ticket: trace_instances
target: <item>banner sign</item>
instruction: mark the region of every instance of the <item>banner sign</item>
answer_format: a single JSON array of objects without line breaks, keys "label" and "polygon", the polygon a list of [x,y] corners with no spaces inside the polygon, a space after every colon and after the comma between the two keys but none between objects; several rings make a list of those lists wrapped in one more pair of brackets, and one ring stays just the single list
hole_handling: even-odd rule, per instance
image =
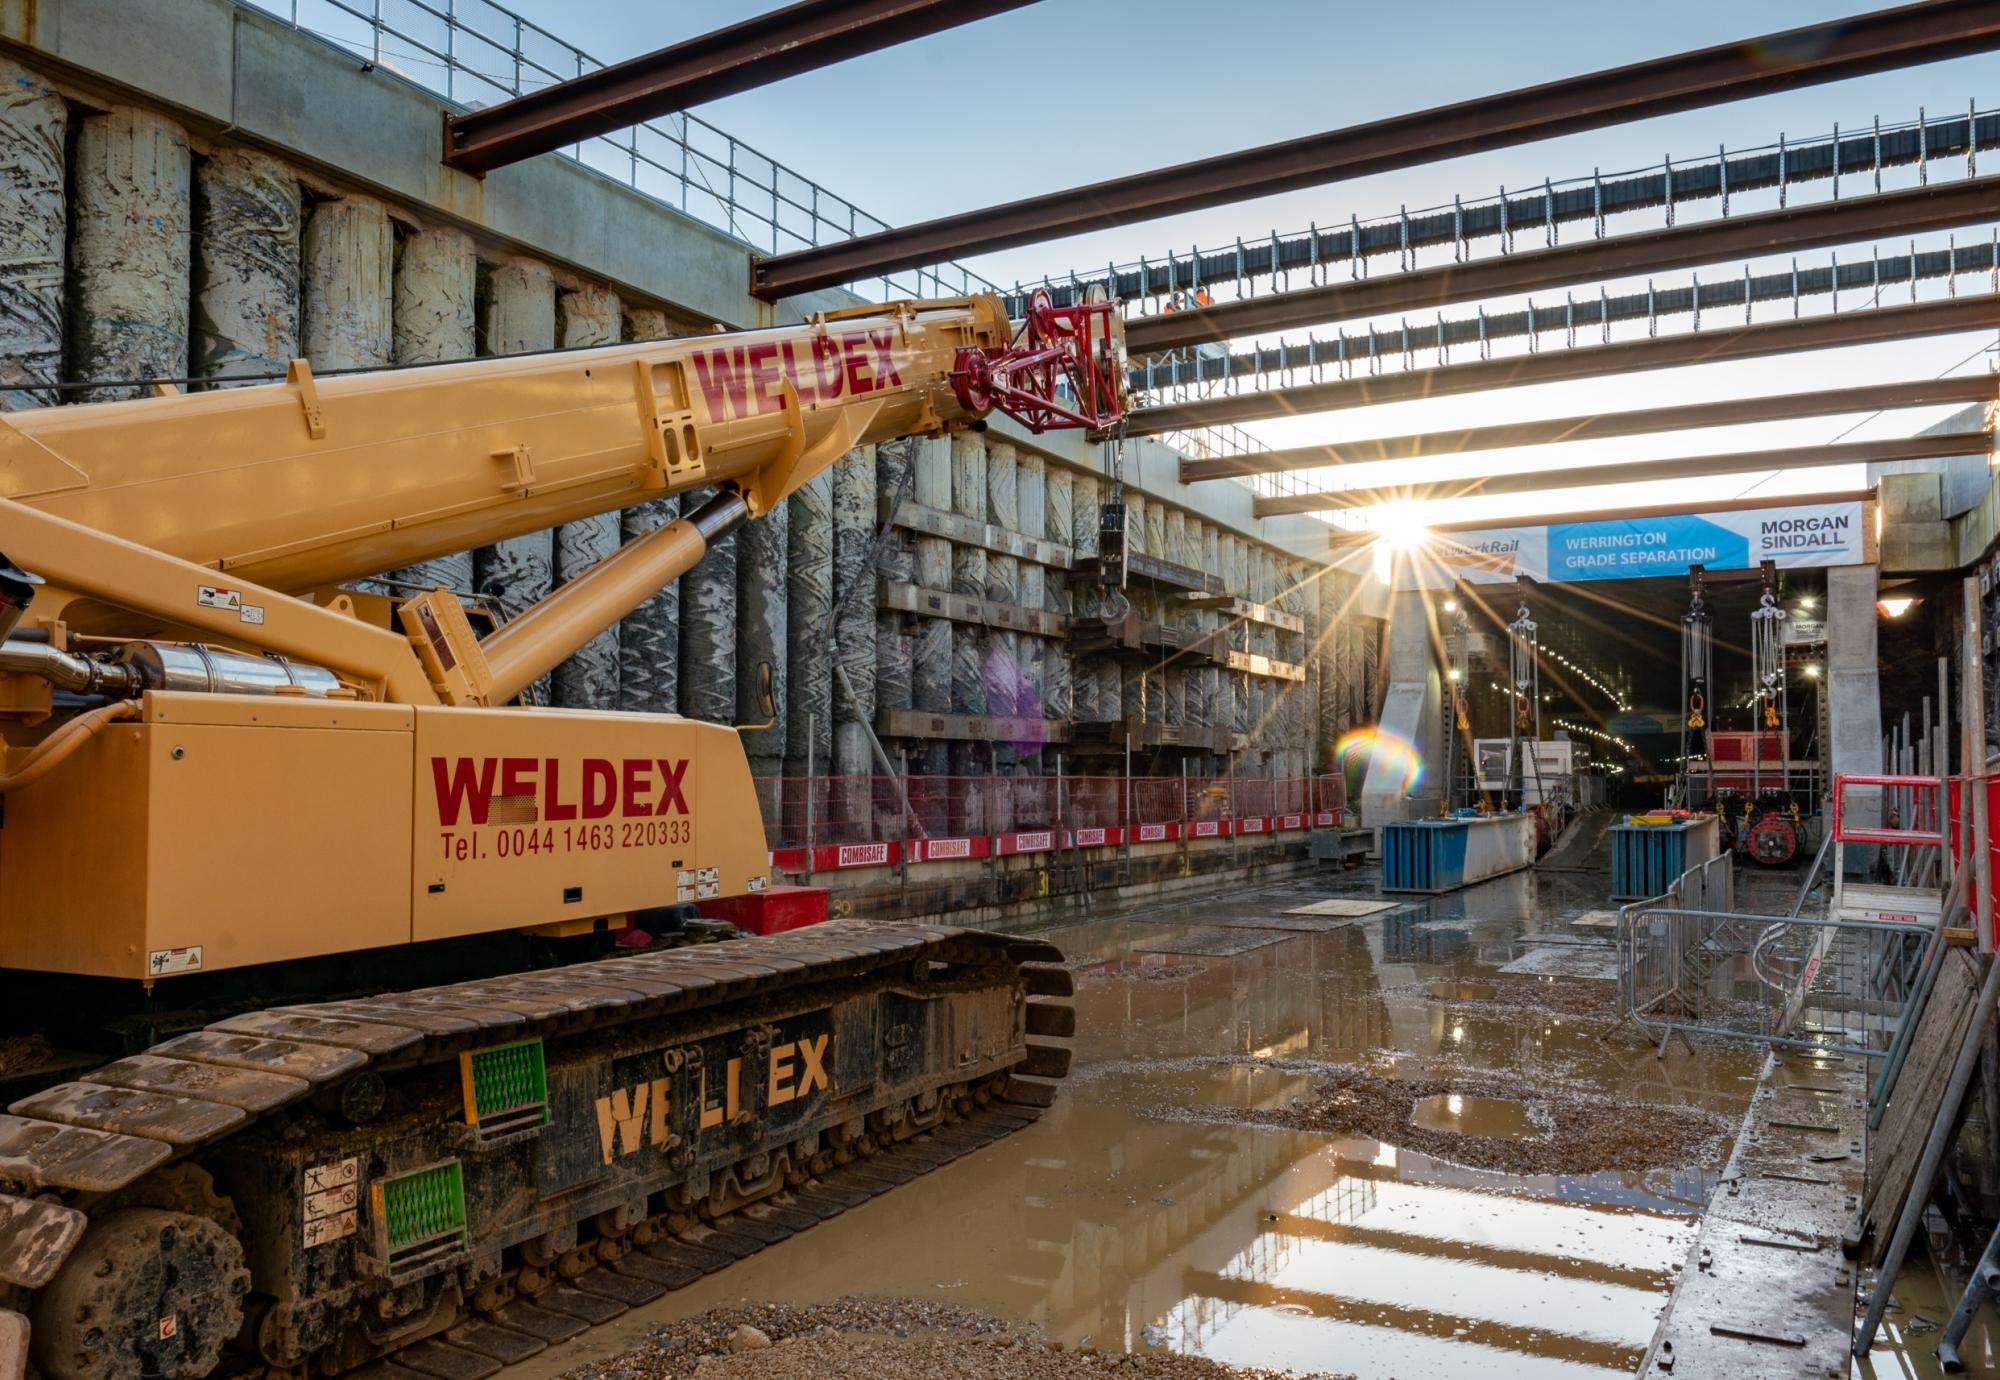
[{"label": "banner sign", "polygon": [[1443,587],[1455,582],[1508,583],[1522,576],[1549,582],[1575,582],[1685,574],[1696,564],[1711,570],[1755,569],[1766,559],[1786,568],[1850,565],[1863,562],[1863,503],[1849,501],[1715,513],[1661,516],[1434,534],[1421,555],[1402,564],[1410,587]]}]

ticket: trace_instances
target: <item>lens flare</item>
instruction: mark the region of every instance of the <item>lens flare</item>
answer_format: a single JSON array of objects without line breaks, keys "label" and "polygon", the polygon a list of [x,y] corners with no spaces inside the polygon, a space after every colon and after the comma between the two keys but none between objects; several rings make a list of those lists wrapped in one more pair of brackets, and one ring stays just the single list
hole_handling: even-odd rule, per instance
[{"label": "lens flare", "polygon": [[1343,776],[1350,800],[1358,800],[1364,782],[1372,769],[1379,766],[1393,782],[1399,782],[1397,794],[1409,794],[1423,778],[1424,768],[1419,751],[1406,740],[1375,727],[1353,729],[1337,742],[1334,754],[1336,768]]}]

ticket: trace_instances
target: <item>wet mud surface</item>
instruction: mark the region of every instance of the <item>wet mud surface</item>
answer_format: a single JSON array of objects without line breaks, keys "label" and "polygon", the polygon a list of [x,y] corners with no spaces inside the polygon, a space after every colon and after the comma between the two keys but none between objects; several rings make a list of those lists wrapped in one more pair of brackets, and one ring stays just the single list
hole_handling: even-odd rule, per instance
[{"label": "wet mud surface", "polygon": [[[938,1323],[905,1329],[825,1324],[850,1338],[814,1341],[707,1363],[701,1375],[1059,1375],[1109,1372],[1112,1356],[1204,1358],[1221,1366],[1425,1380],[1630,1376],[1650,1338],[1755,1084],[1762,1053],[1729,1044],[1667,1050],[1616,1022],[1615,984],[1597,978],[1510,976],[1498,970],[1539,947],[1606,944],[1605,932],[1573,922],[1606,905],[1605,877],[1524,873],[1304,932],[1283,928],[1285,910],[1335,896],[1380,899],[1373,872],[1355,870],[1046,931],[1077,975],[1078,1030],[1069,1090],[1037,1124],[522,1365],[518,1379],[671,1376],[654,1335],[721,1308],[817,1309],[858,1294],[894,1301],[870,1308],[963,1309],[1018,1328],[1016,1347],[1062,1342],[1063,1352],[1014,1351]],[[1412,1124],[1425,1099],[1461,1099],[1454,1117]],[[1481,1097],[1518,1106],[1537,1139],[1513,1116],[1465,1102]]]},{"label": "wet mud surface", "polygon": [[1582,1174],[1620,1170],[1646,1171],[1722,1162],[1736,1122],[1719,1114],[1679,1104],[1640,1104],[1580,1088],[1570,1080],[1531,1078],[1477,1071],[1433,1076],[1384,1075],[1360,1067],[1291,1063],[1283,1066],[1310,1078],[1310,1090],[1283,1107],[1237,1106],[1168,1101],[1149,1108],[1149,1114],[1167,1120],[1211,1120],[1372,1139],[1464,1166],[1520,1174]]},{"label": "wet mud surface", "polygon": [[1196,1356],[1105,1354],[1092,1347],[1072,1348],[989,1313],[918,1301],[853,1298],[807,1307],[767,1304],[720,1308],[654,1328],[645,1345],[617,1357],[572,1368],[562,1380],[774,1380],[1062,1380],[1124,1375],[1170,1380],[1254,1380],[1271,1372],[1226,1367]]}]

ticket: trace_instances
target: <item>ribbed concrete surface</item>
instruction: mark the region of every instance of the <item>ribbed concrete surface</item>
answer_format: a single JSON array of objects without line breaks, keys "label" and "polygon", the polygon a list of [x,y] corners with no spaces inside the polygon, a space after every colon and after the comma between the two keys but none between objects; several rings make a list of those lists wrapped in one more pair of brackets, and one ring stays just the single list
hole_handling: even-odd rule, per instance
[{"label": "ribbed concrete surface", "polygon": [[0,197],[0,243],[9,247],[0,258],[0,411],[52,404],[61,399],[43,388],[61,380],[64,337],[64,279],[68,193],[65,165],[69,120],[66,104],[36,76],[0,58],[0,168],[7,169],[7,194]]},{"label": "ribbed concrete surface", "polygon": [[[174,121],[134,107],[118,107],[77,122],[71,189],[72,233],[68,290],[68,372],[79,381],[120,381],[184,376],[189,335],[191,157],[185,133]],[[144,385],[114,382],[111,386],[65,395],[78,401],[94,401],[145,396]]]}]

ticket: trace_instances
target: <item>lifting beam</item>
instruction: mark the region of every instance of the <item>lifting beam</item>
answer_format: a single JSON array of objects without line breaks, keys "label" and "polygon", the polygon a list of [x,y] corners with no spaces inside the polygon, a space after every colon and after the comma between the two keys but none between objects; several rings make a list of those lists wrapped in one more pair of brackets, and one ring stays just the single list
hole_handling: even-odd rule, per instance
[{"label": "lifting beam", "polygon": [[1928,0],[1553,82],[944,217],[760,260],[754,269],[753,292],[766,301],[960,257],[1070,236],[1357,177],[1872,73],[1986,52],[2000,46],[2000,11],[1986,0]]}]

